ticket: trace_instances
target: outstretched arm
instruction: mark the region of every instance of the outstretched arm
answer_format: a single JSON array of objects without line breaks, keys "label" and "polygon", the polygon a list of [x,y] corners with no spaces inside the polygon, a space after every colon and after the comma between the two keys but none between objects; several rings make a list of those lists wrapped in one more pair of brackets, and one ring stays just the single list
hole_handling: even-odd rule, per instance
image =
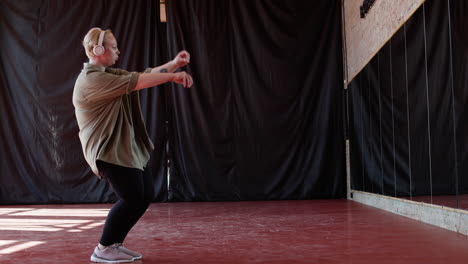
[{"label": "outstretched arm", "polygon": [[169,62],[165,64],[152,69],[150,73],[144,73],[140,74],[136,85],[135,90],[139,90],[151,87],[171,81],[182,85],[187,88],[191,87],[193,83],[192,77],[188,73],[184,72],[180,72],[174,73],[177,69],[186,65],[190,62],[190,54],[185,50],[178,53],[174,59]]},{"label": "outstretched arm", "polygon": [[182,85],[187,88],[191,87],[193,83],[192,77],[185,72],[169,73],[165,73],[155,72],[151,71],[151,73],[143,73],[139,75],[137,83],[134,90],[139,90],[151,87],[168,82],[174,82]]}]

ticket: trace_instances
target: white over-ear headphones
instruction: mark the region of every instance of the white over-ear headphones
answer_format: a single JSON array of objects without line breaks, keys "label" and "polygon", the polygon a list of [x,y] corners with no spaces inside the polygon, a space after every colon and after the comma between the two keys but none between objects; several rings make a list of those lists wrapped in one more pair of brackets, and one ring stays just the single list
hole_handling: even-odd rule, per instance
[{"label": "white over-ear headphones", "polygon": [[94,45],[93,51],[94,55],[99,56],[103,55],[105,53],[105,49],[103,45],[102,46],[103,42],[105,33],[102,29],[99,38],[98,43],[95,47]]}]

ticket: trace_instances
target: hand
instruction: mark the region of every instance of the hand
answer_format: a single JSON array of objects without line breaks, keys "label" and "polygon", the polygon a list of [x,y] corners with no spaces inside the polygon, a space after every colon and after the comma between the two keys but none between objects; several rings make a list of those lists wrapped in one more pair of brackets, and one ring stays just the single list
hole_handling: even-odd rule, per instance
[{"label": "hand", "polygon": [[173,60],[174,65],[178,68],[185,66],[190,63],[190,55],[187,51],[183,50],[184,51],[179,52]]},{"label": "hand", "polygon": [[182,84],[184,87],[189,88],[192,86],[193,82],[193,80],[191,76],[187,73],[183,71],[181,72],[174,73],[174,77],[172,81],[179,84]]}]

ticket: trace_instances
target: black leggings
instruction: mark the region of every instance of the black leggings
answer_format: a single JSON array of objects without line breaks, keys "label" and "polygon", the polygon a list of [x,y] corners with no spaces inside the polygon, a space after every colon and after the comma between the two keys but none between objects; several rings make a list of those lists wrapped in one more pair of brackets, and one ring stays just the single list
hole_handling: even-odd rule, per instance
[{"label": "black leggings", "polygon": [[154,198],[154,191],[153,180],[149,173],[145,173],[141,170],[134,168],[128,168],[108,163],[101,161],[97,161],[97,165],[102,176],[108,182],[119,199],[114,205],[110,211],[107,217],[100,242],[101,245],[108,246],[117,243],[122,243],[130,230],[137,222],[145,212]]}]

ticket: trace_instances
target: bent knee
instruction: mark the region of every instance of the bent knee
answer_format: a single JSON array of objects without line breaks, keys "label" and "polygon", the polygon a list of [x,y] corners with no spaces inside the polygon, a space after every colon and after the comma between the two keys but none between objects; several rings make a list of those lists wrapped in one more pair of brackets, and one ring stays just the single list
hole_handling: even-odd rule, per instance
[{"label": "bent knee", "polygon": [[154,192],[150,194],[143,194],[135,195],[131,197],[126,197],[128,198],[123,201],[135,207],[146,207],[153,202],[154,198]]}]

